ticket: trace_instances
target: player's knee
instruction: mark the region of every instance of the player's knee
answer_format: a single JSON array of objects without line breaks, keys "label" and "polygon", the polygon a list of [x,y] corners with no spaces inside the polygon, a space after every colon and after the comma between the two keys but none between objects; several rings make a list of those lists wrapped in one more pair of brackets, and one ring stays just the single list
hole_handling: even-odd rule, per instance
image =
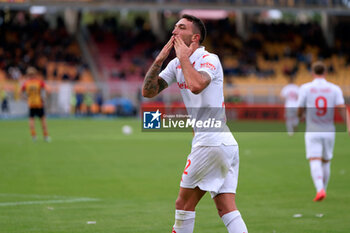
[{"label": "player's knee", "polygon": [[194,206],[196,205],[189,200],[186,200],[179,197],[176,201],[175,203],[175,207],[177,210],[194,211],[196,206]]},{"label": "player's knee", "polygon": [[237,210],[237,208],[234,202],[229,202],[231,203],[226,202],[224,203],[216,203],[216,205],[217,211],[219,216],[221,217],[226,214],[235,210]]},{"label": "player's knee", "polygon": [[228,213],[232,212],[233,211],[237,210],[237,208],[221,208],[223,209],[219,208],[216,210],[218,211],[218,215],[221,217]]},{"label": "player's knee", "polygon": [[184,209],[185,205],[185,202],[182,198],[178,197],[175,203],[175,208],[178,210],[185,210],[185,207]]},{"label": "player's knee", "polygon": [[225,214],[224,210],[221,208],[217,208],[218,215],[221,217]]}]

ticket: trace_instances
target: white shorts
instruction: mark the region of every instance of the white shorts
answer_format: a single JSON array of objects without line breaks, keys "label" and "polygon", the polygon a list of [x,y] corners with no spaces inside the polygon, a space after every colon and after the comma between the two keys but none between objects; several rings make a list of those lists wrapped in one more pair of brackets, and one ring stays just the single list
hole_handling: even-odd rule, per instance
[{"label": "white shorts", "polygon": [[333,132],[309,132],[305,134],[306,156],[307,159],[317,157],[326,160],[331,160],[333,157],[333,152],[335,140],[335,133]]},{"label": "white shorts", "polygon": [[187,188],[193,188],[198,187],[202,190],[210,192],[212,198],[221,193],[236,193],[238,179],[239,163],[239,151],[237,145],[231,145],[229,146],[221,145],[219,146],[198,146],[193,148],[187,159],[187,163],[181,180],[180,187]]}]

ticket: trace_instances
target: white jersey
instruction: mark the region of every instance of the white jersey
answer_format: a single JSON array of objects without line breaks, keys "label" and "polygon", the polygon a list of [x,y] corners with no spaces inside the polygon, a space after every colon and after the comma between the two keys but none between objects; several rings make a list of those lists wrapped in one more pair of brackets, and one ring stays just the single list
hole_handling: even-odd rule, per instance
[{"label": "white jersey", "polygon": [[298,96],[299,88],[297,85],[293,84],[289,84],[282,88],[280,95],[285,99],[285,108],[297,108],[298,104]]},{"label": "white jersey", "polygon": [[[200,109],[217,109],[224,110],[223,79],[223,70],[219,58],[214,54],[207,52],[204,47],[199,47],[190,57],[190,62],[197,71],[204,71],[210,76],[211,80],[210,84],[199,94],[193,94],[188,88],[182,71],[180,62],[178,58],[174,58],[159,75],[162,78],[167,82],[169,86],[176,81],[179,88],[185,105],[190,116],[194,110],[197,118],[204,118],[205,112],[197,111]],[[227,145],[237,145],[236,141],[226,125],[225,123],[224,128],[224,132],[196,132],[191,146],[218,146],[222,144]]]},{"label": "white jersey", "polygon": [[299,93],[298,104],[299,107],[306,107],[306,132],[335,132],[334,119],[334,110],[335,106],[344,104],[344,100],[342,92],[340,88],[336,85],[327,81],[323,78],[316,78],[311,82],[307,83],[301,86]]}]

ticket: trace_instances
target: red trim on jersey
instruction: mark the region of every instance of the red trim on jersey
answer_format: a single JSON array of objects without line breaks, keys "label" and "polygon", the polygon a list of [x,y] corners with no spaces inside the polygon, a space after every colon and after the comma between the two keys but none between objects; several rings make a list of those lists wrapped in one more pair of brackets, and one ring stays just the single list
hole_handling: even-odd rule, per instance
[{"label": "red trim on jersey", "polygon": [[24,92],[26,87],[27,82],[26,82],[22,85],[21,90],[23,92]]},{"label": "red trim on jersey", "polygon": [[182,89],[189,89],[186,83],[187,82],[183,82],[181,83],[177,82],[179,88]]},{"label": "red trim on jersey", "polygon": [[212,64],[208,62],[200,64],[200,68],[204,68],[202,67],[208,68],[212,70],[216,70],[216,67]]},{"label": "red trim on jersey", "polygon": [[45,88],[45,82],[43,80],[39,80],[41,81],[40,86],[40,87]]}]

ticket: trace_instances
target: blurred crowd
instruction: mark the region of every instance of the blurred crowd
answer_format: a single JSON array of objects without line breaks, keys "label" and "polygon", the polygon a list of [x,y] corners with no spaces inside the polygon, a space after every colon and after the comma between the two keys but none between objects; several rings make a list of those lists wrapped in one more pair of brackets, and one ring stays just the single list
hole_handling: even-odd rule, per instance
[{"label": "blurred crowd", "polygon": [[346,3],[342,0],[110,0],[110,2],[128,2],[145,3],[143,2],[152,3],[175,3],[196,4],[200,3],[221,4],[240,4],[244,3],[244,5],[253,6],[267,6],[265,5],[272,6],[342,6]]},{"label": "blurred crowd", "polygon": [[[208,50],[218,54],[223,63],[224,72],[227,78],[234,77],[245,77],[253,75],[259,78],[274,78],[276,74],[276,67],[280,67],[286,77],[296,75],[301,64],[310,69],[311,63],[315,60],[327,60],[333,57],[344,58],[346,67],[350,64],[350,33],[347,29],[348,24],[336,24],[334,30],[334,45],[328,45],[319,23],[314,22],[302,23],[267,23],[253,22],[248,32],[248,36],[243,38],[237,34],[234,19],[228,18],[221,20],[206,20],[207,38],[204,44]],[[120,26],[116,18],[107,18],[100,24],[95,23],[88,26],[97,44],[108,44],[106,37],[112,36],[115,41],[114,57],[116,64],[110,76],[111,79],[124,80],[136,75],[138,80],[142,80],[146,70],[166,41],[161,41],[159,37],[155,36],[150,29],[149,23],[141,18],[136,18],[134,24],[129,26]],[[336,72],[337,65],[333,61],[328,64],[330,74]],[[285,64],[284,59],[290,59],[291,63]],[[170,37],[172,28],[170,28],[166,38]],[[173,59],[174,55],[168,59]]]},{"label": "blurred crowd", "polygon": [[[267,65],[263,62],[279,63],[284,58],[294,59],[292,65],[283,65],[283,73],[287,76],[296,75],[301,62],[309,69],[312,61],[316,59],[326,60],[334,56],[345,58],[346,66],[350,64],[350,33],[347,29],[348,24],[338,24],[334,26],[334,43],[331,47],[327,43],[319,23],[265,23],[253,22],[249,28],[247,37],[243,38],[237,34],[235,21],[233,17],[220,20],[207,20],[207,38],[204,44],[208,50],[218,54],[222,61],[225,74],[229,77],[237,76],[242,77],[253,75],[260,78],[267,78],[276,76],[275,66]],[[34,16],[22,11],[13,11],[8,18],[0,23],[0,70],[4,70],[8,79],[17,80],[23,75],[28,66],[34,66],[43,74],[44,79],[78,81],[82,73],[87,67],[82,60],[81,52],[74,36],[68,34],[62,18],[57,16],[54,28],[41,16]],[[136,17],[132,24],[121,24],[116,17],[107,17],[101,22],[88,25],[88,29],[96,44],[112,52],[114,62],[108,66],[103,53],[100,54],[101,64],[111,71],[110,78],[117,80],[142,80],[148,67],[166,41],[163,41],[152,32],[149,22],[141,17]],[[75,72],[59,72],[59,65],[47,66],[50,62],[56,64],[64,63],[73,68]],[[334,64],[329,63],[329,72],[336,72]],[[166,39],[170,37],[172,28],[168,28]],[[4,19],[4,12],[0,10],[0,18]],[[174,54],[169,58],[174,58]]]},{"label": "blurred crowd", "polygon": [[[163,44],[161,40],[154,35],[148,23],[141,17],[136,17],[132,25],[121,24],[116,17],[105,18],[100,24],[96,21],[88,26],[91,35],[102,55],[106,49],[107,51],[106,56],[114,57],[112,63],[108,62],[108,58],[103,56],[99,58],[101,65],[107,69],[111,70],[110,78],[117,80],[142,80],[153,58],[157,53]],[[110,67],[106,64],[110,63]]]},{"label": "blurred crowd", "polygon": [[[7,79],[18,80],[25,74],[27,67],[32,66],[37,68],[46,80],[49,76],[53,79],[60,79],[79,80],[82,70],[86,67],[82,60],[78,44],[73,36],[68,34],[62,18],[58,16],[53,28],[43,16],[37,15],[31,15],[27,12],[23,11],[10,11],[5,15],[4,11],[0,11],[0,70],[4,71]],[[48,68],[48,62],[53,62],[57,64],[64,63],[75,68],[77,71],[74,76],[68,73],[58,71],[58,65],[54,66],[49,73]]]},{"label": "blurred crowd", "polygon": [[[293,77],[298,75],[302,69],[310,69],[311,63],[316,60],[327,60],[328,72],[336,74],[350,65],[350,32],[348,23],[338,23],[333,25],[334,37],[334,43],[330,45],[327,41],[319,23],[312,21],[305,23],[286,23],[274,21],[269,22],[254,20],[249,24],[246,37],[240,36],[237,32],[234,14],[225,19],[217,20],[204,20],[207,27],[207,37],[203,44],[208,51],[218,54],[222,62],[227,84],[233,84],[237,77],[242,80],[253,76],[258,79],[281,81],[280,76],[287,77]],[[83,72],[89,69],[82,58],[82,53],[75,36],[68,33],[63,19],[58,15],[52,18],[55,22],[50,21],[39,15],[31,15],[27,12],[21,11],[11,11],[6,14],[0,10],[0,82],[1,74],[5,74],[5,80],[20,80],[28,66],[34,66],[39,70],[45,80],[54,81],[79,81]],[[117,17],[106,17],[102,20],[86,25],[91,39],[89,47],[96,47],[92,57],[100,66],[100,71],[107,71],[107,80],[96,80],[100,82],[117,81],[142,81],[148,68],[171,35],[172,28],[178,16],[174,14],[172,18],[165,18],[163,25],[166,29],[164,38],[156,36],[153,32],[148,18],[137,16],[126,23]],[[85,114],[105,112],[114,114],[119,111],[118,115],[131,115],[136,113],[133,103],[119,95],[112,95],[104,101],[96,85],[93,92],[84,91],[84,86],[78,91],[71,89],[72,98],[64,100],[66,106],[71,106],[67,113]],[[3,112],[8,111],[8,94],[0,87],[0,96]],[[176,56],[173,51],[164,65]],[[104,107],[105,102],[111,107]],[[142,101],[137,96],[137,102]]]}]

